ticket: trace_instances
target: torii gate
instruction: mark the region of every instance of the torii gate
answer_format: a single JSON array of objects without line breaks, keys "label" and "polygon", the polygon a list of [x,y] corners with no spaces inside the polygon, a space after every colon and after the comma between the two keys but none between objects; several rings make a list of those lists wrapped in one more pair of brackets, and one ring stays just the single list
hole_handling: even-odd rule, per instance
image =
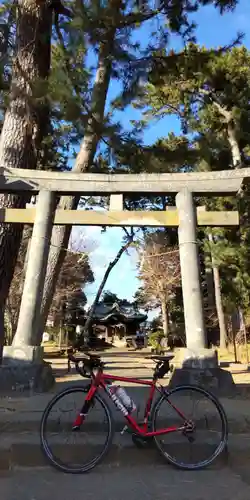
[{"label": "torii gate", "polygon": [[[185,322],[187,348],[196,350],[205,348],[206,342],[202,295],[200,283],[199,264],[196,235],[196,224],[203,226],[234,226],[239,224],[239,212],[208,212],[195,209],[193,195],[212,196],[230,196],[239,193],[244,183],[250,179],[250,167],[237,170],[229,170],[213,172],[166,174],[81,174],[70,172],[65,173],[12,169],[0,169],[0,192],[38,194],[37,204],[34,208],[18,209],[0,209],[0,219],[1,223],[13,223],[34,224],[30,247],[30,258],[27,265],[23,296],[32,290],[31,297],[35,296],[34,300],[22,301],[20,311],[19,330],[15,338],[15,349],[24,349],[31,345],[38,327],[41,302],[49,250],[49,245],[53,224],[116,226],[150,226],[154,227],[171,226],[178,226],[179,245]],[[64,194],[96,195],[110,196],[109,211],[72,210],[54,210],[55,197]],[[167,207],[166,211],[123,211],[123,197],[130,194],[149,195],[147,196],[176,194],[176,207]],[[31,254],[33,262],[31,266]]]}]

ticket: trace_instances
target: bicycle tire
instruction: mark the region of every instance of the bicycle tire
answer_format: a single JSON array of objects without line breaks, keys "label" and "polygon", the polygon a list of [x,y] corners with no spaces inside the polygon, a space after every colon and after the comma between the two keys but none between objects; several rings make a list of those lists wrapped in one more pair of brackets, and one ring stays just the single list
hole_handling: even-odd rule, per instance
[{"label": "bicycle tire", "polygon": [[48,404],[43,413],[40,426],[40,442],[43,453],[51,465],[62,472],[74,474],[82,474],[88,472],[99,464],[104,458],[110,449],[114,433],[113,417],[110,409],[103,397],[99,394],[96,393],[93,399],[96,399],[101,405],[107,417],[108,425],[108,434],[103,449],[99,455],[84,466],[74,468],[65,464],[55,457],[48,444],[46,438],[46,425],[48,417],[55,404],[61,399],[68,394],[81,391],[86,394],[86,388],[83,386],[73,386],[75,387],[70,387],[56,394],[52,400]]},{"label": "bicycle tire", "polygon": [[221,420],[222,426],[222,436],[219,444],[214,452],[209,459],[200,462],[196,464],[185,464],[177,460],[164,450],[163,449],[156,436],[154,436],[154,441],[156,446],[158,450],[165,459],[170,463],[176,467],[183,470],[198,470],[203,469],[208,466],[212,464],[217,457],[226,449],[228,440],[228,423],[225,411],[223,407],[217,398],[213,394],[206,390],[200,387],[192,385],[183,385],[173,389],[159,397],[155,403],[151,415],[151,421],[152,431],[155,432],[156,430],[156,421],[157,417],[160,407],[165,400],[170,396],[175,393],[185,390],[189,390],[193,391],[198,392],[210,400],[215,406],[218,411]]}]

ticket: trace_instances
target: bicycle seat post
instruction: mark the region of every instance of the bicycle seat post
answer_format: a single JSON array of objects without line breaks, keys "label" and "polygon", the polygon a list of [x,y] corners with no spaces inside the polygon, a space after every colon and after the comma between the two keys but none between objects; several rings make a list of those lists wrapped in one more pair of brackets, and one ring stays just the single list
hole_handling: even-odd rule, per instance
[{"label": "bicycle seat post", "polygon": [[158,378],[158,374],[159,368],[161,364],[160,362],[157,362],[153,372],[153,381],[156,382],[157,382]]}]

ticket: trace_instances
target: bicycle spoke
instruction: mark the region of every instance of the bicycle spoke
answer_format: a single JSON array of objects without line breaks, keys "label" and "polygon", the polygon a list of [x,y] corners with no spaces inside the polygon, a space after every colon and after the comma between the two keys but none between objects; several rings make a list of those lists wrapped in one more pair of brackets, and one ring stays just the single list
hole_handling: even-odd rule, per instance
[{"label": "bicycle spoke", "polygon": [[[41,425],[41,441],[43,450],[52,464],[58,468],[66,472],[73,472],[78,473],[87,471],[99,462],[110,446],[112,437],[112,432],[110,412],[105,403],[100,396],[95,395],[95,407],[91,406],[84,422],[78,431],[73,431],[73,424],[77,415],[78,415],[86,397],[86,392],[84,393],[82,388],[70,388],[55,397],[45,410]],[[79,400],[72,402],[68,401],[69,397],[74,398]],[[59,411],[60,417],[56,416]]]},{"label": "bicycle spoke", "polygon": [[161,452],[170,462],[179,467],[183,468],[192,469],[204,467],[210,464],[225,447],[227,439],[227,423],[225,415],[218,401],[206,391],[192,386],[180,387],[170,392],[167,397],[162,397],[156,405],[153,411],[153,430],[158,431],[167,427],[176,427],[180,426],[180,415],[174,410],[176,406],[182,413],[186,415],[185,429],[169,434],[162,436],[160,440],[156,435],[155,440],[157,446]]}]

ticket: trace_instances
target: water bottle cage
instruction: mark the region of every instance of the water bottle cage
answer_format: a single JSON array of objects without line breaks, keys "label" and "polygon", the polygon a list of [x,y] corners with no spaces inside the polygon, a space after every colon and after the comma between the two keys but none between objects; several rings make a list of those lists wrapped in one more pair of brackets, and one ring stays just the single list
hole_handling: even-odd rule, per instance
[{"label": "water bottle cage", "polygon": [[130,397],[126,392],[125,390],[119,387],[115,393],[116,396],[129,413],[133,412],[136,408],[136,406],[133,401]]}]

